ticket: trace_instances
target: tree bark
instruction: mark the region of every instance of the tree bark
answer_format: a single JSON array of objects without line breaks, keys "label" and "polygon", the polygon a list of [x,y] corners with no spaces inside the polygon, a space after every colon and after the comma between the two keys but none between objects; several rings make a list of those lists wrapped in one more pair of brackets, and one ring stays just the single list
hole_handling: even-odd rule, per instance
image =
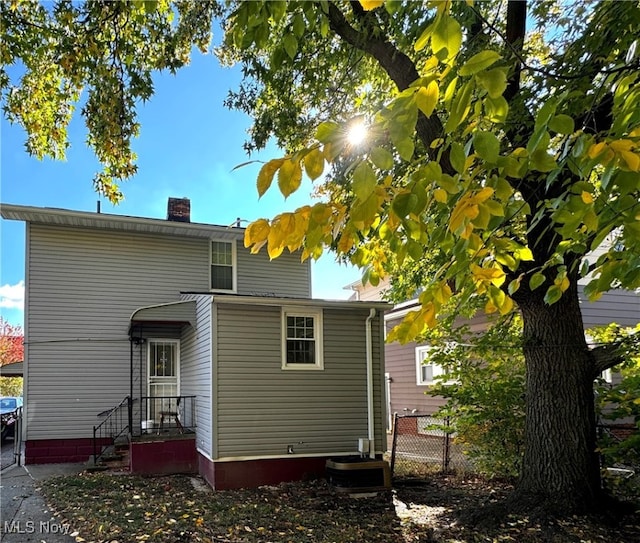
[{"label": "tree bark", "polygon": [[544,289],[522,293],[518,302],[523,315],[526,370],[526,398],[525,451],[521,476],[514,495],[515,502],[527,507],[541,507],[550,513],[563,514],[596,511],[601,504],[603,496],[600,481],[599,461],[596,449],[596,430],[593,385],[594,363],[586,342],[578,299],[577,286],[575,282],[558,302],[550,306],[543,301]]}]

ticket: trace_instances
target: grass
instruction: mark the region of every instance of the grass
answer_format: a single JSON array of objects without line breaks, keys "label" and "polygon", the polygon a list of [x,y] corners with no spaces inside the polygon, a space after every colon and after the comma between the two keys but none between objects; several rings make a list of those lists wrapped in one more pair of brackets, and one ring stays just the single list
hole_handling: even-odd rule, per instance
[{"label": "grass", "polygon": [[79,534],[77,541],[132,543],[138,541],[165,543],[191,542],[224,543],[470,543],[482,542],[627,543],[640,540],[640,516],[636,514],[614,528],[595,519],[578,517],[541,523],[523,516],[507,516],[490,529],[466,525],[460,519],[459,513],[480,508],[483,504],[499,502],[510,491],[510,485],[504,482],[489,482],[478,478],[435,475],[419,486],[399,486],[392,492],[381,493],[374,497],[354,499],[337,492],[323,481],[291,483],[257,489],[213,492],[198,478],[185,476],[145,477],[99,473],[52,479],[44,483],[42,489],[53,509]]}]

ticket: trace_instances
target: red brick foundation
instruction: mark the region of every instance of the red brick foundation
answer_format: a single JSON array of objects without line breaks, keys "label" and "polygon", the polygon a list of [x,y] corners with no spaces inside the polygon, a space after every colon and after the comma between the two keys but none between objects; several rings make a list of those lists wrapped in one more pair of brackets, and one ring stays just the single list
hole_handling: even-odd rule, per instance
[{"label": "red brick foundation", "polygon": [[314,458],[296,458],[266,459],[223,462],[214,462],[198,454],[199,473],[215,490],[225,490],[243,488],[252,488],[264,485],[273,485],[285,482],[315,479],[325,477],[325,468],[328,457]]},{"label": "red brick foundation", "polygon": [[130,468],[132,473],[154,475],[184,473],[198,473],[198,456],[196,450],[194,437],[184,439],[174,439],[162,441],[133,441],[130,445]]},{"label": "red brick foundation", "polygon": [[[78,438],[74,439],[42,440],[27,440],[25,443],[25,464],[32,464],[63,463],[76,462],[84,462],[88,460],[90,456],[94,454],[93,443],[93,438]],[[112,443],[111,439],[106,438],[98,441],[98,448]]]}]

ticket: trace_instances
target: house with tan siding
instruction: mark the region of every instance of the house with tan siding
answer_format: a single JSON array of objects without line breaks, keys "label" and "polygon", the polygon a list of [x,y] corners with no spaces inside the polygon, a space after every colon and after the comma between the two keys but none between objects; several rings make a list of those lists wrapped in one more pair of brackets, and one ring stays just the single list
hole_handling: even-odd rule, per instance
[{"label": "house with tan siding", "polygon": [[383,312],[390,305],[377,301],[325,301],[311,298],[311,265],[297,254],[284,254],[271,262],[265,252],[253,254],[243,246],[243,228],[191,223],[188,199],[169,199],[167,220],[5,204],[0,205],[2,218],[26,222],[26,272],[24,385],[25,463],[81,461],[102,455],[103,448],[119,436],[129,442],[129,467],[136,473],[200,472],[215,489],[255,486],[323,474],[326,459],[351,455],[381,456],[386,449]]}]

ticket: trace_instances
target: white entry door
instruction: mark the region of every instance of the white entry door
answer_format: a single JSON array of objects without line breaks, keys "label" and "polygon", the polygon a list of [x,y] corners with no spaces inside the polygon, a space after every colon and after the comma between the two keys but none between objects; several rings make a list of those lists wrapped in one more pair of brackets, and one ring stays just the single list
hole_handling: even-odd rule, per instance
[{"label": "white entry door", "polygon": [[176,398],[179,394],[179,340],[150,340],[148,344],[148,395],[153,399],[149,399],[149,415],[151,419],[159,420],[161,411],[170,412],[176,412],[178,407]]}]

